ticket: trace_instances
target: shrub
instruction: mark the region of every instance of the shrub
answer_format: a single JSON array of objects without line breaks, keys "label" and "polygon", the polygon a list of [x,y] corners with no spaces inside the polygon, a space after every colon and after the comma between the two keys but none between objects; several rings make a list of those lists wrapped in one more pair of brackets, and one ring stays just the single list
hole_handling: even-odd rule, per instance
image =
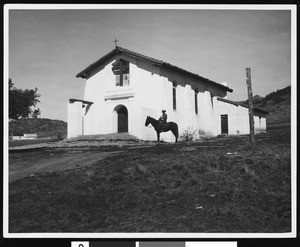
[{"label": "shrub", "polygon": [[51,137],[52,140],[63,140],[64,138],[64,134],[62,132],[58,131],[58,132],[52,134]]},{"label": "shrub", "polygon": [[275,95],[277,96],[274,96],[272,100],[273,100],[274,103],[279,103],[285,100],[284,99],[282,96]]},{"label": "shrub", "polygon": [[57,132],[57,139],[59,140],[63,140],[64,138],[64,136],[62,132]]},{"label": "shrub", "polygon": [[181,141],[190,142],[196,140],[198,136],[198,131],[194,130],[193,129],[192,127],[188,127],[187,129],[183,131],[182,136],[181,134],[180,139]]}]

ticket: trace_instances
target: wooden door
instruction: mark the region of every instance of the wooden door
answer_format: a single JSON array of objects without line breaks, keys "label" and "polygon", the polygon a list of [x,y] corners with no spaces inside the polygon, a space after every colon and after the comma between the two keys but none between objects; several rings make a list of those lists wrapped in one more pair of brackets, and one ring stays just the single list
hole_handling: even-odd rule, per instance
[{"label": "wooden door", "polygon": [[221,115],[221,134],[228,134],[228,116],[227,114],[225,115]]},{"label": "wooden door", "polygon": [[128,132],[128,112],[126,108],[126,106],[125,108],[124,106],[120,108],[118,112],[118,131],[119,133],[124,132]]}]

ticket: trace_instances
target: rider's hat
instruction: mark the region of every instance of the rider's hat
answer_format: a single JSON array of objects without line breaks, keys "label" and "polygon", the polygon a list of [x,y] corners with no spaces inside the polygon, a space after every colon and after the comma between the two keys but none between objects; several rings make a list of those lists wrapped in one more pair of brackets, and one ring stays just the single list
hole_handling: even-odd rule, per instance
[{"label": "rider's hat", "polygon": [[164,110],[163,108],[162,112],[166,112],[165,108]]}]

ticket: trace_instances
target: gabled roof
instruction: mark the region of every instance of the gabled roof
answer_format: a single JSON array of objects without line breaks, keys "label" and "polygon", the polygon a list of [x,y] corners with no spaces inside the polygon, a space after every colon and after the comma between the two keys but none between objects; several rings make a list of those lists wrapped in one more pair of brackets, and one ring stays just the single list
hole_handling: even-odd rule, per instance
[{"label": "gabled roof", "polygon": [[222,88],[229,92],[233,92],[234,91],[230,88],[226,86],[196,74],[183,69],[166,62],[147,56],[141,54],[136,52],[131,51],[127,49],[117,46],[116,48],[99,59],[87,67],[76,75],[77,78],[87,78],[90,71],[91,71],[104,62],[108,59],[116,55],[123,54],[127,55],[131,57],[144,60],[150,62],[154,65],[165,68],[173,70],[186,75],[194,77],[194,78],[202,80]]}]

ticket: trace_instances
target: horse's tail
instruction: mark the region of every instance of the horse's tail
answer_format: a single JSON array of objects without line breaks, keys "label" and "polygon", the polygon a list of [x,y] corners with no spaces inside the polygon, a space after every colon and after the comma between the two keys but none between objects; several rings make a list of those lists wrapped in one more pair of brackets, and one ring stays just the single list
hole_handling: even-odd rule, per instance
[{"label": "horse's tail", "polygon": [[172,122],[172,126],[173,126],[171,130],[172,130],[172,132],[174,135],[176,140],[174,141],[177,142],[179,136],[178,125],[176,123]]}]

